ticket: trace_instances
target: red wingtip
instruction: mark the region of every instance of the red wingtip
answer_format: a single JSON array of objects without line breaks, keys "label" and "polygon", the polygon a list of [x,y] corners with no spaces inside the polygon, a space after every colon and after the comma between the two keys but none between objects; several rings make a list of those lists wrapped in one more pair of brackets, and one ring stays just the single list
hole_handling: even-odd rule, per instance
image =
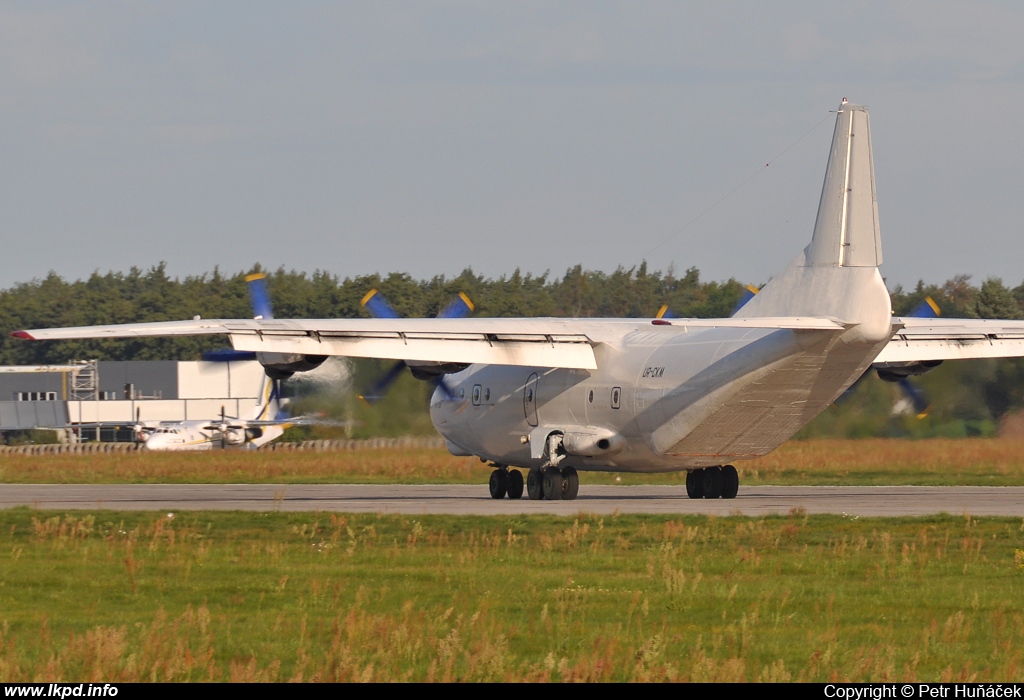
[{"label": "red wingtip", "polygon": [[10,332],[10,336],[16,338],[30,340],[36,340],[33,336],[26,331],[22,330]]}]

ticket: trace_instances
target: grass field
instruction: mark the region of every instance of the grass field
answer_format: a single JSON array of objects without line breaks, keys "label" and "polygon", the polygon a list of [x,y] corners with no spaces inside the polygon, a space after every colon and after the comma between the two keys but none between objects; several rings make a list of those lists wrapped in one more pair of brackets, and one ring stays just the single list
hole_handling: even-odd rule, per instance
[{"label": "grass field", "polygon": [[[1024,681],[1024,522],[1018,519],[925,518],[869,519],[793,514],[772,518],[637,516],[559,518],[552,516],[484,517],[241,513],[62,513],[17,509],[0,511],[0,681],[290,680],[821,681],[943,680]],[[285,482],[485,483],[488,466],[436,450],[216,453],[1,456],[0,482]],[[1024,442],[989,440],[794,441],[764,459],[740,465],[744,484],[1024,484]],[[682,483],[682,474],[644,475],[585,474],[584,483]]]},{"label": "grass field", "polygon": [[801,514],[763,519],[683,517],[527,518],[349,516],[271,513],[150,514],[105,512],[66,515],[19,509],[0,512],[0,679],[7,681],[284,680],[356,680],[817,681],[946,680],[1003,681],[1024,679],[1024,524],[1019,520],[954,518],[859,520]]},{"label": "grass field", "polygon": [[[220,451],[189,453],[143,453],[28,455],[6,454],[0,456],[0,483],[464,483],[486,483],[490,469],[475,458],[453,457],[443,450],[366,450],[327,452],[256,451],[252,452]],[[766,457],[748,462],[737,462],[742,484],[822,485],[1024,485],[1024,441],[1004,439],[915,440],[881,439],[873,440],[818,440],[792,441]],[[583,475],[583,483],[684,483],[685,473],[654,475],[620,475],[591,472]]]}]

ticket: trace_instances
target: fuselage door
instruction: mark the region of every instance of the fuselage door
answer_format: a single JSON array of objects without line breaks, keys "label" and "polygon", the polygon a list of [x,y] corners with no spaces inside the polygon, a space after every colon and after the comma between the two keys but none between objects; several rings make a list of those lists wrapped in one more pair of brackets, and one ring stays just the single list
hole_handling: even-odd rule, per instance
[{"label": "fuselage door", "polygon": [[532,373],[524,387],[523,392],[523,402],[525,417],[530,426],[538,426],[537,400],[537,394],[539,378],[537,373]]}]

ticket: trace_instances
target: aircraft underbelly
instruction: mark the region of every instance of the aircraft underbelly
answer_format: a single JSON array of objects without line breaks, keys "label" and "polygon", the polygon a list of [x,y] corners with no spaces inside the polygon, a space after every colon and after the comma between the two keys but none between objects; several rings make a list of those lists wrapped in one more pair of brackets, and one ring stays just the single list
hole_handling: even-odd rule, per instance
[{"label": "aircraft underbelly", "polygon": [[663,452],[664,456],[693,467],[720,465],[728,462],[762,456],[774,450],[826,408],[868,368],[879,347],[858,343],[846,347],[838,343],[826,352],[804,352],[754,375],[742,388],[710,410],[702,421]]},{"label": "aircraft underbelly", "polygon": [[739,393],[726,400],[692,431],[664,452],[667,457],[684,459],[695,467],[721,464],[725,460],[750,458],[766,454],[784,442],[829,404],[836,393],[842,390],[844,374],[834,376],[827,383],[821,375],[823,357],[813,355],[799,357],[751,382]]}]

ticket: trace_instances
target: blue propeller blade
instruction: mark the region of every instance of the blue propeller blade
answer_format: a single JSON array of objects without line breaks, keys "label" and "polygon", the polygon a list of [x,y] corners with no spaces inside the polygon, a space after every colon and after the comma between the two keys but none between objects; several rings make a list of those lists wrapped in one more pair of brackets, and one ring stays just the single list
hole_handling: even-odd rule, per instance
[{"label": "blue propeller blade", "polygon": [[398,361],[376,382],[366,392],[358,397],[371,405],[383,399],[390,385],[399,377],[406,366],[403,361]]},{"label": "blue propeller blade", "polygon": [[926,416],[930,407],[930,403],[923,390],[913,385],[907,377],[898,382],[899,386],[911,401],[918,419],[922,419]]},{"label": "blue propeller blade", "polygon": [[[361,303],[374,318],[383,319],[397,319],[401,317],[374,287],[363,298]],[[360,398],[369,403],[375,403],[383,398],[391,384],[399,377],[406,366],[404,362],[399,361]],[[469,315],[475,308],[469,297],[461,291],[455,300],[438,313],[437,318],[463,318]],[[434,380],[435,387],[440,387],[450,399],[454,398],[451,389],[446,385],[443,375]]]},{"label": "blue propeller blade", "polygon": [[254,318],[262,319],[266,320],[273,319],[273,313],[266,281],[266,276],[261,273],[248,275],[246,279],[251,305]]},{"label": "blue propeller blade", "polygon": [[456,398],[452,389],[446,382],[444,375],[441,375],[436,378],[434,382],[436,388],[440,389],[445,395],[446,399],[453,400]]},{"label": "blue propeller blade", "polygon": [[438,313],[437,318],[466,318],[475,308],[472,302],[465,293],[460,292],[454,301],[447,306]]},{"label": "blue propeller blade", "polygon": [[401,317],[390,305],[376,289],[372,289],[362,298],[361,303],[374,318],[383,319],[397,319]]},{"label": "blue propeller blade", "polygon": [[941,310],[934,300],[929,295],[908,314],[909,317],[920,318],[938,318],[941,314]]},{"label": "blue propeller blade", "polygon": [[760,290],[752,285],[747,285],[742,291],[739,299],[729,316],[735,316],[742,307],[752,299]]},{"label": "blue propeller blade", "polygon": [[251,361],[256,360],[256,353],[248,351],[240,351],[229,348],[203,352],[201,356],[203,361],[212,362],[228,362]]}]

